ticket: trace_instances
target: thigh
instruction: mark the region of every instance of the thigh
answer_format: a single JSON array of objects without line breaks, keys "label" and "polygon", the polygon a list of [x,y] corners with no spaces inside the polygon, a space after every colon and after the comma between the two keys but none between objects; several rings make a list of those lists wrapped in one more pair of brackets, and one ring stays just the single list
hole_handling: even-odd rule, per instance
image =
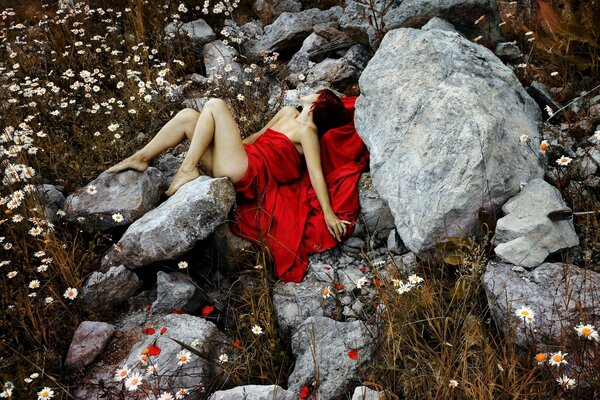
[{"label": "thigh", "polygon": [[205,107],[209,105],[215,124],[215,129],[212,146],[212,164],[213,176],[228,176],[234,184],[245,175],[247,168],[248,160],[242,140],[240,130],[226,103],[220,99],[211,99]]}]

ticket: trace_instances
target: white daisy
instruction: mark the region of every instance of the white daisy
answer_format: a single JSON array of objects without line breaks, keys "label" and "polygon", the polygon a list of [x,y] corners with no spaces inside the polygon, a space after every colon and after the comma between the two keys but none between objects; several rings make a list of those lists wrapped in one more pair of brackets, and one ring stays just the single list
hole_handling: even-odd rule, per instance
[{"label": "white daisy", "polygon": [[117,222],[122,222],[124,219],[122,214],[120,213],[116,213],[112,215],[113,220]]},{"label": "white daisy", "polygon": [[186,269],[188,267],[188,263],[185,261],[180,261],[178,264],[179,269]]},{"label": "white daisy", "polygon": [[44,387],[41,391],[37,393],[38,395],[38,400],[47,399],[53,398],[55,394],[54,392],[51,388],[47,387]]},{"label": "white daisy", "polygon": [[178,365],[182,365],[188,363],[190,360],[191,353],[187,350],[181,350],[177,355],[178,360]]},{"label": "white daisy", "polygon": [[63,296],[68,299],[73,300],[77,297],[78,292],[76,288],[66,288],[68,289],[64,292]]},{"label": "white daisy", "polygon": [[130,391],[134,391],[138,389],[139,385],[141,385],[142,381],[141,373],[137,372],[131,375],[125,382],[125,384],[126,388]]},{"label": "white daisy", "polygon": [[252,333],[256,335],[259,335],[263,333],[263,329],[258,325],[254,325],[251,329]]},{"label": "white daisy", "polygon": [[556,353],[551,354],[549,361],[549,364],[553,366],[559,366],[562,364],[567,364],[567,360],[566,362],[565,357],[569,353],[564,353],[564,354],[560,351],[559,351]]},{"label": "white daisy", "polygon": [[117,370],[115,373],[114,378],[115,381],[121,381],[125,379],[129,374],[131,371],[131,369],[126,365]]},{"label": "white daisy", "polygon": [[583,337],[588,339],[591,340],[599,341],[600,339],[599,335],[597,331],[594,327],[595,326],[589,325],[580,324],[574,328],[580,337]]},{"label": "white daisy", "polygon": [[556,381],[562,386],[566,389],[570,389],[576,385],[576,384],[575,380],[563,374],[562,377],[557,378]]},{"label": "white daisy", "polygon": [[225,363],[229,361],[229,358],[227,354],[222,354],[219,356],[219,360],[221,363]]}]

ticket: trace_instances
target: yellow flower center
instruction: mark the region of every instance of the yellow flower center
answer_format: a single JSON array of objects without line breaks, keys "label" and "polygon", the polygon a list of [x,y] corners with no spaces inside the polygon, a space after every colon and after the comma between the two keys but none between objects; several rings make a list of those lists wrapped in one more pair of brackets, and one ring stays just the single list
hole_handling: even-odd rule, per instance
[{"label": "yellow flower center", "polygon": [[524,316],[530,315],[528,314],[530,313],[526,310],[522,310],[521,314]]},{"label": "yellow flower center", "polygon": [[546,354],[544,353],[538,353],[535,357],[536,361],[541,362],[543,362],[546,358]]},{"label": "yellow flower center", "polygon": [[584,327],[581,332],[582,332],[583,335],[587,336],[591,335],[592,331],[590,328]]},{"label": "yellow flower center", "polygon": [[187,357],[185,356],[183,356],[179,359],[183,362],[185,362],[187,359]]},{"label": "yellow flower center", "polygon": [[138,382],[139,381],[135,378],[133,379],[132,379],[131,383],[132,385],[136,385]]},{"label": "yellow flower center", "polygon": [[47,391],[43,391],[42,394],[42,396],[46,397],[49,396],[49,392]]},{"label": "yellow flower center", "polygon": [[120,376],[126,376],[126,371],[121,371],[120,374]]},{"label": "yellow flower center", "polygon": [[554,355],[553,357],[553,361],[558,362],[562,361],[562,356],[560,355]]}]

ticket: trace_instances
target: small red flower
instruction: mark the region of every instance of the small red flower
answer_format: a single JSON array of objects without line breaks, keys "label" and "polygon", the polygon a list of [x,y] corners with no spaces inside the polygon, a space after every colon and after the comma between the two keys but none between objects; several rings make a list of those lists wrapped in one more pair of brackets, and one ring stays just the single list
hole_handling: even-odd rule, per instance
[{"label": "small red flower", "polygon": [[150,312],[151,308],[151,305],[149,304],[145,307],[145,311],[148,312]]},{"label": "small red flower", "polygon": [[381,286],[381,280],[379,278],[375,278],[374,281],[374,285],[377,286]]},{"label": "small red flower", "polygon": [[310,394],[310,390],[309,386],[305,385],[306,386],[303,386],[298,395],[299,398],[302,399],[307,399]]},{"label": "small red flower", "polygon": [[338,282],[334,283],[335,289],[339,291],[343,290],[344,289],[344,285],[340,283],[336,283]]},{"label": "small red flower", "polygon": [[161,350],[159,347],[154,344],[150,344],[147,349],[150,356],[155,356],[160,354]]},{"label": "small red flower", "polygon": [[352,350],[348,351],[348,357],[349,357],[354,360],[358,359],[358,351],[355,349],[350,349]]},{"label": "small red flower", "polygon": [[326,270],[330,270],[333,268],[330,266],[324,266],[324,269]]},{"label": "small red flower", "polygon": [[165,326],[164,325],[161,329],[160,334],[162,335],[167,331],[167,327]]},{"label": "small red flower", "polygon": [[172,312],[174,314],[184,314],[183,311],[177,309],[173,309]]},{"label": "small red flower", "polygon": [[359,270],[363,273],[367,272],[366,271],[366,267],[362,266],[364,267],[360,267]]},{"label": "small red flower", "polygon": [[238,339],[234,341],[233,345],[233,349],[239,349],[241,345],[241,341],[242,340]]},{"label": "small red flower", "polygon": [[202,308],[201,315],[204,317],[208,317],[214,310],[214,306],[210,305],[207,305]]},{"label": "small red flower", "polygon": [[155,329],[150,327],[144,327],[142,330],[143,333],[146,334],[151,335],[155,333]]}]

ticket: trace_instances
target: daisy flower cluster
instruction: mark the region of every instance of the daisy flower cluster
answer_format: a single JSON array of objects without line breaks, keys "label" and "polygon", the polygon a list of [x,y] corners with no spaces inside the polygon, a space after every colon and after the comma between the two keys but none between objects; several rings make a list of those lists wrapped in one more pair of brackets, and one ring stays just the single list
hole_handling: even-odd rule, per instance
[{"label": "daisy flower cluster", "polygon": [[413,289],[417,287],[424,281],[422,277],[413,274],[413,275],[408,276],[407,280],[405,281],[397,279],[391,279],[397,293],[402,294],[409,292]]},{"label": "daisy flower cluster", "polygon": [[526,306],[522,306],[515,311],[516,316],[522,319],[525,323],[529,324],[533,322],[535,319],[535,314],[532,310],[532,309]]}]

